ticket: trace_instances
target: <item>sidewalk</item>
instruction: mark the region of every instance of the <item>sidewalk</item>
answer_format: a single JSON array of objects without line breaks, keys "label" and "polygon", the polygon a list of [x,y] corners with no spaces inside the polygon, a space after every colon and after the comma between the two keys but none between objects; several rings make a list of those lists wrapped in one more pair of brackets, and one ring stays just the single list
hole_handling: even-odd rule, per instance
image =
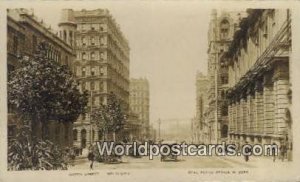
[{"label": "sidewalk", "polygon": [[256,168],[261,168],[280,167],[287,167],[291,165],[293,163],[289,161],[288,162],[286,158],[283,162],[277,157],[275,162],[273,162],[273,157],[255,156],[250,156],[248,162],[246,162],[244,156],[219,156],[218,158],[227,162],[231,163],[235,164],[244,165],[245,167]]}]

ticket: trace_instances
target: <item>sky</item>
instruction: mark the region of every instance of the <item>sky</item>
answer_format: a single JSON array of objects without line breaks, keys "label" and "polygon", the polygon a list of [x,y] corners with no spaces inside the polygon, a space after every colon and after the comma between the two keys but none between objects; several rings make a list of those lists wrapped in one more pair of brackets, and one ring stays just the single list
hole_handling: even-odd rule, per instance
[{"label": "sky", "polygon": [[172,118],[180,118],[184,119],[194,117],[196,108],[196,92],[195,79],[197,71],[207,73],[207,35],[211,9],[202,7],[201,4],[173,2],[159,3],[143,1],[137,3],[124,3],[120,2],[112,3],[104,2],[91,4],[84,7],[80,6],[56,7],[56,8],[45,6],[34,9],[35,15],[42,19],[54,29],[56,29],[60,18],[60,13],[62,8],[72,8],[73,10],[107,8],[120,26],[122,31],[129,42],[130,48],[130,77],[135,78],[143,77],[148,79],[150,84],[150,122],[156,123],[158,119],[166,120]]}]

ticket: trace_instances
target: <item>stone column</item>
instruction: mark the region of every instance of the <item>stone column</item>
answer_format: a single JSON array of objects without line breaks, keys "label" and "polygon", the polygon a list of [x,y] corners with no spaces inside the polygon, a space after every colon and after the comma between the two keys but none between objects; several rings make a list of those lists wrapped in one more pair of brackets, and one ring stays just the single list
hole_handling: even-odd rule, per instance
[{"label": "stone column", "polygon": [[234,132],[233,131],[233,119],[232,115],[233,117],[232,110],[233,106],[232,105],[234,104],[230,103],[228,106],[228,124],[229,132],[228,132],[230,137],[230,141],[231,139],[230,133]]},{"label": "stone column", "polygon": [[81,147],[81,128],[80,127],[76,128],[77,130],[77,137],[76,146]]},{"label": "stone column", "polygon": [[41,138],[42,136],[42,123],[38,120],[34,121],[31,121],[32,134],[34,137]]},{"label": "stone column", "polygon": [[236,133],[236,105],[235,101],[233,101],[231,110],[232,112],[232,131],[235,135]]},{"label": "stone column", "polygon": [[60,146],[63,147],[64,145],[64,126],[63,122],[59,122],[59,141],[58,141]]},{"label": "stone column", "polygon": [[274,125],[275,115],[274,108],[275,110],[274,104],[275,104],[274,100],[273,91],[272,72],[266,72],[264,76],[264,83],[263,81],[264,87],[263,86],[264,93],[263,97],[264,103],[264,133],[269,136],[273,134],[274,132]]},{"label": "stone column", "polygon": [[94,141],[99,141],[100,140],[99,137],[99,131],[97,130],[95,130],[95,137]]},{"label": "stone column", "polygon": [[248,137],[252,132],[253,125],[252,122],[253,122],[252,118],[251,109],[252,111],[251,102],[252,98],[251,93],[251,91],[249,87],[247,91],[246,108],[246,126],[247,128],[246,133]]},{"label": "stone column", "polygon": [[275,111],[275,120],[274,125],[275,123],[275,129],[274,127],[276,134],[277,134],[283,138],[285,138],[288,134],[288,126],[290,121],[286,121],[286,113],[289,106],[288,92],[289,90],[289,70],[288,63],[282,61],[275,64],[273,79],[274,83]]},{"label": "stone column", "polygon": [[256,127],[255,132],[256,134],[261,136],[263,134],[264,122],[264,112],[263,95],[263,88],[262,81],[259,79],[258,79],[255,84],[255,113]]},{"label": "stone column", "polygon": [[241,107],[240,111],[241,115],[240,119],[241,121],[241,133],[244,134],[246,133],[247,128],[246,123],[247,125],[247,120],[246,116],[247,118],[246,102],[247,102],[245,98],[243,96],[241,99],[241,104],[240,109]]},{"label": "stone column", "polygon": [[74,142],[73,135],[73,122],[69,122],[69,139],[68,143],[69,147],[72,147],[73,145],[73,140]]},{"label": "stone column", "polygon": [[242,131],[241,130],[242,119],[241,116],[242,116],[241,113],[242,107],[240,106],[242,106],[240,101],[238,101],[236,105],[236,111],[237,115],[236,120],[237,125],[236,129],[236,133],[240,135]]},{"label": "stone column", "polygon": [[256,121],[255,112],[256,104],[255,106],[255,101],[254,88],[253,88],[254,86],[252,85],[249,93],[250,97],[249,95],[250,99],[249,97],[250,103],[250,130],[249,132],[252,136],[256,134],[256,126],[257,128],[256,124],[257,123]]}]

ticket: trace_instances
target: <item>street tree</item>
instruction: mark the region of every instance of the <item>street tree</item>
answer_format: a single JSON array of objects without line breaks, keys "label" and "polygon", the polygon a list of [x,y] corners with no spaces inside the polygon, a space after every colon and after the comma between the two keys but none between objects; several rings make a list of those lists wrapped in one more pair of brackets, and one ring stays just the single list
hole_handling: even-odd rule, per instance
[{"label": "street tree", "polygon": [[123,129],[126,121],[126,116],[123,112],[119,101],[114,93],[110,93],[108,99],[108,101],[106,105],[102,104],[97,108],[93,109],[91,116],[93,122],[97,125],[98,129],[102,131],[104,135],[103,134],[105,141],[107,138],[108,140],[107,135],[112,133],[113,135],[113,139],[115,142],[115,133]]},{"label": "street tree", "polygon": [[18,59],[19,67],[10,73],[8,81],[8,103],[14,106],[14,111],[17,116],[19,121],[21,121],[17,137],[10,142],[9,141],[8,160],[10,167],[18,170],[31,169],[61,169],[65,165],[64,156],[59,154],[63,154],[61,149],[59,149],[51,142],[47,140],[49,132],[42,132],[41,135],[35,135],[42,129],[47,131],[48,123],[52,120],[67,124],[75,121],[81,113],[85,112],[88,100],[87,93],[81,93],[78,89],[78,83],[68,67],[57,62],[47,57],[48,49],[47,43],[43,42],[39,45],[35,54],[31,57],[23,56]]},{"label": "street tree", "polygon": [[32,126],[42,123],[42,126],[50,120],[53,120],[61,122],[74,122],[81,113],[85,112],[85,108],[87,104],[87,93],[81,93],[78,89],[78,83],[68,67],[48,58],[47,53],[48,52],[47,43],[43,42],[38,47],[38,49],[33,57],[23,57],[18,60],[20,64],[19,68],[15,70],[9,75],[8,88],[8,102],[15,106],[15,111],[22,119],[31,121]]}]

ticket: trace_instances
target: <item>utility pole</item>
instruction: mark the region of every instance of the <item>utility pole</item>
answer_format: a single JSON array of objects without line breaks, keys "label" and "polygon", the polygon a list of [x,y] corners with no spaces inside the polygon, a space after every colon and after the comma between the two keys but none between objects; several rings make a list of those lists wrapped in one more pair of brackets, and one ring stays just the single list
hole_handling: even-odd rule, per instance
[{"label": "utility pole", "polygon": [[92,113],[93,101],[92,94],[92,90],[90,90],[91,103],[90,106],[91,104],[90,109],[90,143],[92,146],[93,140],[93,130],[92,127],[93,129],[92,124]]},{"label": "utility pole", "polygon": [[161,130],[160,132],[161,128],[160,130],[161,124],[161,120],[159,118],[158,123],[158,127],[159,131],[158,132],[158,137],[160,141],[161,139]]}]

